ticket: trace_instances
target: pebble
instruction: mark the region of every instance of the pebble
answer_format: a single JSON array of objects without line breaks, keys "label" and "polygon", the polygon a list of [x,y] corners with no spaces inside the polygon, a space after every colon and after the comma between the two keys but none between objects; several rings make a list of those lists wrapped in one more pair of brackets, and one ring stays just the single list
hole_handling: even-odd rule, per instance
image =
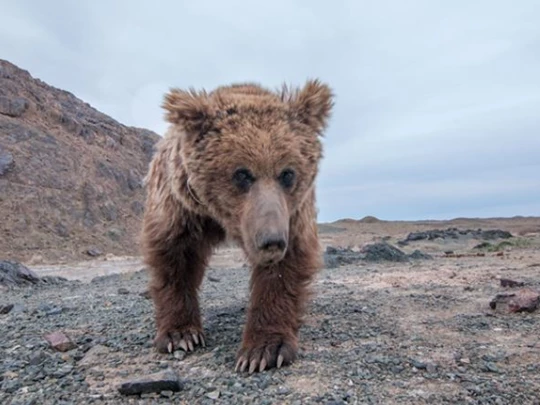
[{"label": "pebble", "polygon": [[220,395],[220,391],[216,390],[206,394],[207,397],[214,400],[218,399]]},{"label": "pebble", "polygon": [[14,309],[14,304],[8,304],[6,305],[0,306],[0,314],[3,315],[7,314],[12,311],[13,307]]},{"label": "pebble", "polygon": [[77,348],[76,344],[65,334],[62,332],[58,331],[44,335],[44,337],[53,349],[61,352],[65,352]]}]

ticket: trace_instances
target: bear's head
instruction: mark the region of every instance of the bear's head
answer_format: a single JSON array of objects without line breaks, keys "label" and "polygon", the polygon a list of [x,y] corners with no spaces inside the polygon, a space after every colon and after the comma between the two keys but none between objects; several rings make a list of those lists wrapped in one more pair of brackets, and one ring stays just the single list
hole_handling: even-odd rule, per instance
[{"label": "bear's head", "polygon": [[322,145],[320,139],[326,126],[333,104],[331,88],[317,80],[309,80],[302,88],[294,89],[283,86],[282,90],[273,92],[254,84],[237,84],[221,87],[211,92],[173,89],[165,95],[163,106],[166,111],[166,119],[172,124],[171,129],[178,143],[175,171],[182,171],[187,182],[174,186],[185,189],[184,198],[192,198],[189,204],[196,204],[220,223],[229,235],[241,242],[250,260],[255,263],[275,263],[283,258],[288,247],[291,218],[301,210],[303,203],[314,197],[314,184],[322,154]]}]

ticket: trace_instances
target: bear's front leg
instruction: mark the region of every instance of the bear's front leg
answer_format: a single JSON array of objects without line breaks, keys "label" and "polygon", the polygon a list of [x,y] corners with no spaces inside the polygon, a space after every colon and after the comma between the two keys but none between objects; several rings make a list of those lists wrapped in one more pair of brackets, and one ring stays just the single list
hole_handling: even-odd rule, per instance
[{"label": "bear's front leg", "polygon": [[258,371],[290,364],[295,360],[298,348],[298,331],[300,326],[305,305],[309,295],[309,285],[318,268],[317,247],[307,252],[291,249],[282,261],[276,264],[268,266],[254,266],[251,281],[251,300],[244,331],[242,344],[238,352],[235,370],[242,372],[246,370],[250,372]]},{"label": "bear's front leg", "polygon": [[154,345],[159,352],[165,353],[181,349],[187,352],[192,351],[199,345],[205,346],[205,338],[202,326],[198,297],[198,292],[204,276],[205,268],[212,251],[213,246],[223,238],[223,230],[211,220],[202,218],[197,218],[191,223],[187,221],[174,227],[168,227],[158,223],[153,224],[148,219],[145,229],[145,260],[148,265],[151,277],[150,284],[150,292],[154,303],[157,331],[154,341]]}]

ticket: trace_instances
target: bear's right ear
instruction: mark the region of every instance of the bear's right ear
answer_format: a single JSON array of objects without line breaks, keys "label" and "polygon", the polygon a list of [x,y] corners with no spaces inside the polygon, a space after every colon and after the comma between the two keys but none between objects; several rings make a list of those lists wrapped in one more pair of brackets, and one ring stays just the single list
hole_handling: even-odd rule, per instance
[{"label": "bear's right ear", "polygon": [[212,122],[212,112],[208,97],[205,91],[198,92],[192,89],[186,91],[175,88],[165,95],[162,107],[166,110],[165,119],[170,123],[181,126],[187,133],[200,135],[206,133],[210,129]]},{"label": "bear's right ear", "polygon": [[333,105],[333,101],[334,95],[329,86],[321,82],[317,79],[307,80],[307,82],[303,88],[291,91],[285,85],[281,95],[281,99],[289,103],[293,118],[298,120],[312,128],[317,133],[322,134],[322,130],[326,127]]}]

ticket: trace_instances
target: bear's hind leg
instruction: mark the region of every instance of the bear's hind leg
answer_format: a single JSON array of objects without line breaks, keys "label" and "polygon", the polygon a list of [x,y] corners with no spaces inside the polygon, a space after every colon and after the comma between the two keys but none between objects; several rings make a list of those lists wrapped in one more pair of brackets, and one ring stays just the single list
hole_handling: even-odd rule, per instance
[{"label": "bear's hind leg", "polygon": [[178,224],[161,227],[157,224],[152,224],[148,221],[145,228],[144,237],[145,246],[144,255],[151,274],[150,293],[154,302],[157,331],[154,344],[158,351],[164,353],[182,349],[187,352],[193,351],[197,345],[205,346],[205,338],[202,325],[198,297],[198,291],[203,279],[206,266],[215,245],[224,238],[224,232],[220,226],[210,219],[197,217],[184,218],[182,226]]}]

